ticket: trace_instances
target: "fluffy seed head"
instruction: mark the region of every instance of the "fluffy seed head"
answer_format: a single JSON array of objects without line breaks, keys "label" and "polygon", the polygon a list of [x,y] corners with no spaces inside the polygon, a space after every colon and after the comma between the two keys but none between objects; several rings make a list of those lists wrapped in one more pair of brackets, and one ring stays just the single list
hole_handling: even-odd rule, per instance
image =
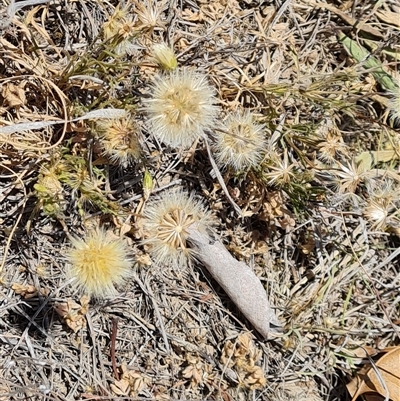
[{"label": "fluffy seed head", "polygon": [[166,24],[163,18],[163,14],[165,10],[168,6],[168,2],[165,0],[141,0],[139,1],[135,1],[134,4],[135,12],[138,18],[139,24],[139,29],[145,32],[151,33],[155,28],[162,29]]},{"label": "fluffy seed head", "polygon": [[172,264],[176,267],[181,267],[186,265],[194,255],[192,250],[187,247],[186,239],[187,235],[187,230],[193,223],[198,222],[200,230],[206,230],[212,226],[212,220],[210,212],[206,211],[201,201],[195,199],[193,194],[189,195],[182,191],[172,191],[165,193],[161,198],[147,205],[144,213],[145,217],[144,225],[145,239],[143,243],[149,245],[151,255],[157,264]]},{"label": "fluffy seed head", "polygon": [[102,120],[97,123],[96,130],[104,150],[104,154],[108,156],[112,163],[126,165],[130,161],[139,159],[141,152],[139,137],[139,130],[133,118],[129,118]]},{"label": "fluffy seed head", "polygon": [[117,34],[120,26],[120,21],[126,17],[127,15],[126,11],[122,9],[118,5],[115,9],[113,15],[104,23],[103,28],[103,36],[106,41]]},{"label": "fluffy seed head", "polygon": [[265,173],[265,177],[268,181],[268,184],[280,187],[287,185],[294,181],[296,177],[296,164],[294,163],[291,164],[289,158],[288,153],[285,149],[283,156],[277,154],[272,156],[267,166],[267,172]]},{"label": "fluffy seed head", "polygon": [[170,71],[175,70],[177,66],[177,60],[174,53],[173,49],[168,46],[168,45],[164,43],[154,44],[153,49],[153,55],[156,61],[163,70]]},{"label": "fluffy seed head", "polygon": [[88,233],[84,239],[74,238],[71,239],[72,247],[67,253],[67,260],[70,265],[69,275],[73,280],[73,285],[86,294],[98,299],[115,295],[116,293],[116,285],[123,284],[125,280],[130,274],[130,269],[132,262],[129,256],[125,243],[120,239],[112,239],[112,232],[107,232],[101,229],[97,229]]},{"label": "fluffy seed head", "polygon": [[236,113],[229,116],[223,124],[223,131],[216,131],[214,149],[217,161],[222,166],[230,166],[239,171],[256,166],[261,160],[263,152],[267,144],[264,134],[264,125],[258,125],[253,123],[253,116],[248,110],[243,113]]},{"label": "fluffy seed head", "polygon": [[347,155],[348,151],[346,143],[344,142],[340,131],[335,124],[331,119],[326,119],[321,125],[318,129],[316,133],[316,138],[318,142],[318,151],[317,155],[319,159],[328,164],[332,164],[338,159],[338,155]]},{"label": "fluffy seed head", "polygon": [[342,164],[343,163],[337,162],[339,168],[335,171],[336,179],[336,186],[339,193],[351,192],[354,193],[359,185],[368,177],[368,169],[364,163],[358,162],[354,159]]},{"label": "fluffy seed head", "polygon": [[392,181],[388,180],[382,182],[373,180],[367,183],[367,190],[369,197],[367,204],[364,210],[364,215],[373,228],[384,229],[388,224],[389,216],[391,212],[397,210],[399,195],[398,189]]},{"label": "fluffy seed head", "polygon": [[154,79],[151,98],[145,101],[145,107],[149,117],[149,125],[152,132],[159,140],[173,147],[190,147],[194,141],[203,135],[205,129],[210,128],[213,124],[218,108],[214,105],[215,101],[215,91],[207,82],[206,77],[197,73],[184,69],[177,69],[169,75],[159,75]]},{"label": "fluffy seed head", "polygon": [[386,204],[387,203],[382,200],[370,199],[367,206],[364,211],[365,217],[371,222],[373,227],[380,229],[385,227],[390,205]]}]

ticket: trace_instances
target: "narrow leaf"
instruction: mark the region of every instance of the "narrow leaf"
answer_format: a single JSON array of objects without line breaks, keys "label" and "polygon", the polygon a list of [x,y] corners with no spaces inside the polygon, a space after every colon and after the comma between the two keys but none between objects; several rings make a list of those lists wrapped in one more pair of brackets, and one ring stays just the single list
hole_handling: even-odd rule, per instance
[{"label": "narrow leaf", "polygon": [[370,70],[375,79],[381,84],[383,88],[392,91],[398,90],[398,86],[391,75],[386,72],[382,67],[382,65],[378,59],[372,56],[369,51],[342,33],[339,33],[339,39],[343,44],[349,54],[358,62],[362,64],[364,68]]}]

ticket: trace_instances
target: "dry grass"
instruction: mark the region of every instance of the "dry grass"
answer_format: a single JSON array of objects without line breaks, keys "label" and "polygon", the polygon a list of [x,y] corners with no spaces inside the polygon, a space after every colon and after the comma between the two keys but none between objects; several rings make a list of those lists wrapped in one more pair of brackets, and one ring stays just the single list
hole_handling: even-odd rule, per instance
[{"label": "dry grass", "polygon": [[[398,8],[395,1],[312,2],[303,0],[262,2],[249,0],[183,1],[132,0],[124,3],[90,0],[17,6],[0,5],[0,195],[0,271],[0,400],[145,400],[349,400],[344,385],[363,363],[362,350],[379,349],[399,343],[400,318],[399,271],[400,200],[399,181],[400,130],[390,93],[398,91],[400,56]],[[264,285],[284,327],[283,335],[270,341],[262,341],[200,265],[182,269],[151,263],[143,238],[142,214],[148,200],[170,187],[196,192],[214,213],[219,232],[232,254],[250,264]],[[150,95],[152,80],[161,70],[152,54],[153,44],[165,42],[173,46],[179,65],[205,75],[216,90],[221,118],[248,108],[265,127],[266,143],[261,164],[244,174],[221,168],[222,177],[232,198],[230,202],[212,170],[203,139],[196,141],[189,150],[171,149],[159,143],[151,133],[143,106]],[[68,235],[83,236],[87,230],[101,226],[112,230],[128,243],[135,261],[131,277],[113,299],[91,302],[74,291],[67,281],[65,252],[70,246]],[[106,147],[96,129],[99,119],[85,119],[86,113],[111,108],[124,109],[133,117],[142,148],[140,162],[125,158],[121,167],[103,151]],[[365,58],[356,54],[355,43],[373,53]],[[232,201],[241,209],[243,216],[239,218]],[[354,42],[338,39],[343,32]],[[15,128],[13,124],[39,123]]]}]

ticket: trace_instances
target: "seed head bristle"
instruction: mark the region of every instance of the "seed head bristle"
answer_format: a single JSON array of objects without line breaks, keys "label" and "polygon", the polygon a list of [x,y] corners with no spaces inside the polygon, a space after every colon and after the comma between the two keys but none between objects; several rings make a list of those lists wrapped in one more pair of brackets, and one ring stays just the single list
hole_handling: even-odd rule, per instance
[{"label": "seed head bristle", "polygon": [[372,180],[367,183],[367,188],[368,198],[366,206],[364,210],[364,215],[371,224],[373,228],[380,229],[385,229],[388,224],[389,217],[391,213],[398,209],[398,202],[400,197],[398,189],[392,180],[387,180],[381,181],[379,180]]},{"label": "seed head bristle", "polygon": [[[392,118],[396,123],[400,123],[400,86],[396,89],[397,90],[391,92],[390,95],[391,95],[388,102],[390,113]],[[399,84],[400,85],[400,81]]]}]

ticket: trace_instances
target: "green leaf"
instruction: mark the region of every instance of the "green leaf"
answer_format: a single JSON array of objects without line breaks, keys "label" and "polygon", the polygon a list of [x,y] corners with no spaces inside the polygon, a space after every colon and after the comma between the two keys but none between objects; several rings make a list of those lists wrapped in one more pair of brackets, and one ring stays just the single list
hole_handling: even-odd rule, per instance
[{"label": "green leaf", "polygon": [[349,54],[358,62],[362,64],[364,68],[372,70],[371,72],[375,79],[381,84],[384,89],[391,91],[398,91],[398,86],[391,75],[386,72],[382,67],[382,65],[378,59],[372,56],[369,51],[342,33],[339,33],[339,39],[343,44]]}]

